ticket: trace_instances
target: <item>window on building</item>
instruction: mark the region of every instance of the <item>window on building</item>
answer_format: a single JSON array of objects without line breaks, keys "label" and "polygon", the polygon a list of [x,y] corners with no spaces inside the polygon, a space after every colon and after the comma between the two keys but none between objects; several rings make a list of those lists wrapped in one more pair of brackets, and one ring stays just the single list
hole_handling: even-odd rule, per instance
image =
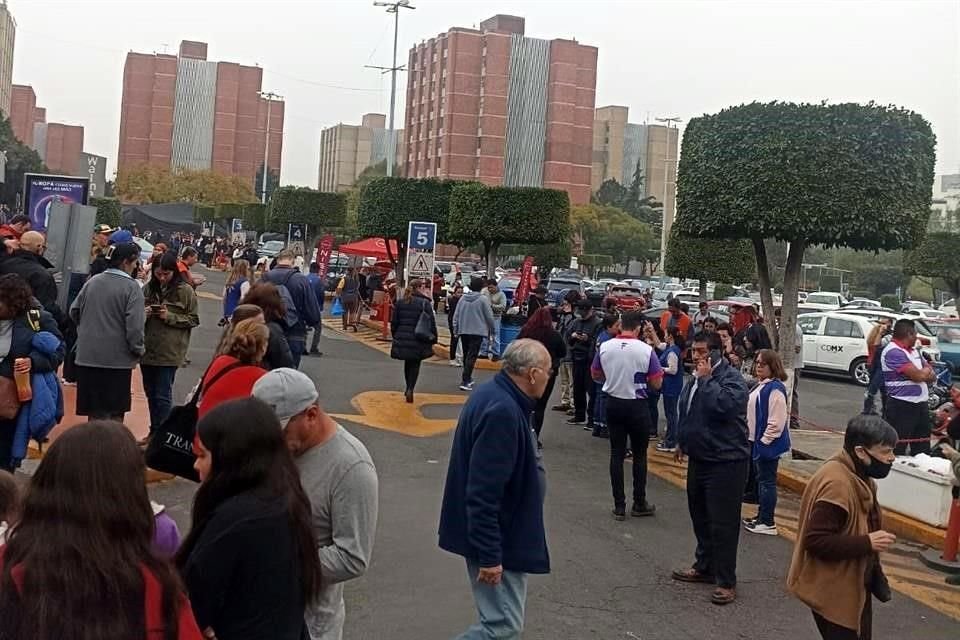
[{"label": "window on building", "polygon": [[443,57],[445,60],[448,56],[448,48],[446,47],[444,47],[442,53],[443,53]]}]

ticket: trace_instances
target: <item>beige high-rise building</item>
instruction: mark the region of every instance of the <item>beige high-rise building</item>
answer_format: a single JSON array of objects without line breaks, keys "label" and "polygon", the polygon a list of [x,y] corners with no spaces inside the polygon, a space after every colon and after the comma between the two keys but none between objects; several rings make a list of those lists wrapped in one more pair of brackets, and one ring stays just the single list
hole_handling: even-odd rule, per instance
[{"label": "beige high-rise building", "polygon": [[1,0],[0,5],[0,109],[5,117],[9,117],[11,112],[12,92],[12,75],[16,25],[15,21],[9,10],[6,0]]},{"label": "beige high-rise building", "polygon": [[[385,115],[373,113],[364,114],[360,125],[347,125],[341,123],[325,129],[321,133],[318,182],[319,190],[326,192],[337,192],[349,189],[364,170],[386,159],[389,142],[389,132],[386,128]],[[395,153],[403,136],[403,129],[395,131],[394,145],[395,175],[402,175],[400,154]]]},{"label": "beige high-rise building", "polygon": [[620,106],[598,107],[595,112],[593,143],[592,189],[596,191],[604,181],[613,178],[625,186],[629,186],[638,167],[644,178],[644,195],[653,197],[664,204],[664,219],[663,238],[668,237],[675,214],[675,203],[679,132],[678,128],[659,125],[638,124],[628,123],[628,107]]}]

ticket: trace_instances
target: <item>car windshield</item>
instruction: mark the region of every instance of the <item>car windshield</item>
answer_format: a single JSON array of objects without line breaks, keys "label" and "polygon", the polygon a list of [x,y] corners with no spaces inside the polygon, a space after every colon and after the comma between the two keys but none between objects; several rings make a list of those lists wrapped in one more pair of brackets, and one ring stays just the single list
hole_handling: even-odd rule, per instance
[{"label": "car windshield", "polygon": [[936,337],[940,343],[956,344],[960,344],[960,324],[940,324],[936,326]]},{"label": "car windshield", "polygon": [[805,303],[810,304],[837,304],[838,300],[835,295],[827,294],[811,294],[806,297]]},{"label": "car windshield", "polygon": [[622,287],[613,287],[611,290],[611,294],[615,296],[624,297],[641,297],[641,292],[637,289]]},{"label": "car windshield", "polygon": [[283,249],[284,243],[281,241],[272,240],[267,242],[263,245],[263,249],[268,250],[274,250],[278,251]]},{"label": "car windshield", "polygon": [[579,289],[581,283],[573,281],[551,280],[546,287],[550,290],[575,289]]},{"label": "car windshield", "polygon": [[507,288],[512,289],[517,287],[519,283],[520,279],[517,277],[503,277],[498,283],[498,287],[502,289]]}]

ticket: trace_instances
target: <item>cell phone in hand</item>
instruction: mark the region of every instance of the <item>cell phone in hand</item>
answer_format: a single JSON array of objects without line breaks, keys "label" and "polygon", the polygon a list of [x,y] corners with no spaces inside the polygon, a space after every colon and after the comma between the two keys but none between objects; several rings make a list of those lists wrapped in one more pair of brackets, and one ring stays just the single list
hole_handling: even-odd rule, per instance
[{"label": "cell phone in hand", "polygon": [[158,304],[152,304],[150,305],[151,313],[158,313],[163,309],[162,305]]}]

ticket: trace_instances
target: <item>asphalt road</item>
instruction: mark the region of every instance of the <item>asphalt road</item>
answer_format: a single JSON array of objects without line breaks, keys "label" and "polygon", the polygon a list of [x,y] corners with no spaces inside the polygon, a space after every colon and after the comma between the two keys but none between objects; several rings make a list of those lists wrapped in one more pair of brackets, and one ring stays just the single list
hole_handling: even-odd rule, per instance
[{"label": "asphalt road", "polygon": [[[607,443],[561,421],[566,417],[551,411],[542,436],[548,479],[546,521],[553,573],[530,579],[525,639],[572,638],[674,640],[690,638],[799,639],[818,637],[809,610],[786,594],[783,586],[792,546],[786,539],[743,535],[740,546],[739,601],[723,609],[710,604],[708,587],[675,583],[668,575],[672,569],[690,565],[694,543],[683,491],[651,475],[648,495],[657,505],[657,517],[616,522],[611,519]],[[374,557],[366,577],[347,584],[347,639],[417,640],[454,637],[476,619],[462,560],[438,549],[436,531],[452,432],[422,438],[345,421],[345,426],[365,443],[376,463],[380,480],[380,518]],[[403,390],[402,366],[381,353],[345,337],[329,332],[322,342],[323,358],[306,358],[301,368],[316,381],[324,407],[330,413],[355,414],[351,400],[361,392]],[[875,607],[876,638],[957,639],[960,623],[897,593],[893,602]],[[847,382],[806,378],[802,393],[804,414],[825,424],[840,425],[857,409],[863,391]],[[188,391],[205,368],[217,340],[218,301],[201,300],[201,324],[191,343],[192,364],[177,375],[178,398]],[[185,531],[194,486],[179,480],[151,487],[152,496],[166,505]],[[457,371],[445,365],[424,364],[417,392],[459,395]],[[439,404],[422,409],[426,419],[456,419],[457,405]],[[490,372],[478,372],[479,382],[490,377]]]}]

